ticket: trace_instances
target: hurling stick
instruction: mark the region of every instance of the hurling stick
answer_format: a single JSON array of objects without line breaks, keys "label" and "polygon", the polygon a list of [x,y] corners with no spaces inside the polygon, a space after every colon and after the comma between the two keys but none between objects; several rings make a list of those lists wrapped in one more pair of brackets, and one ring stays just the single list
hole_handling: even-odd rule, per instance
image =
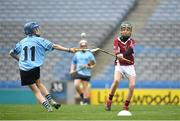
[{"label": "hurling stick", "polygon": [[[116,55],[105,50],[101,49],[98,50],[102,52],[103,52],[112,56],[117,57]],[[134,63],[132,61],[127,59],[123,57],[122,56],[123,60],[124,60],[130,63]]]}]

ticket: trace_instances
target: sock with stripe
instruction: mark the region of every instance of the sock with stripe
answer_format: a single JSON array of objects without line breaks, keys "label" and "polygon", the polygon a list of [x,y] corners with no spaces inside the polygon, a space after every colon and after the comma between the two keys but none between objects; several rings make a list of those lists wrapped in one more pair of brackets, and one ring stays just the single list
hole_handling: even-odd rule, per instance
[{"label": "sock with stripe", "polygon": [[52,111],[52,109],[49,103],[47,102],[49,101],[44,101],[42,104],[48,111]]},{"label": "sock with stripe", "polygon": [[114,95],[110,94],[109,95],[109,100],[112,100]]},{"label": "sock with stripe", "polygon": [[45,96],[47,100],[48,100],[50,104],[56,104],[56,102],[55,102],[50,94],[49,94]]}]

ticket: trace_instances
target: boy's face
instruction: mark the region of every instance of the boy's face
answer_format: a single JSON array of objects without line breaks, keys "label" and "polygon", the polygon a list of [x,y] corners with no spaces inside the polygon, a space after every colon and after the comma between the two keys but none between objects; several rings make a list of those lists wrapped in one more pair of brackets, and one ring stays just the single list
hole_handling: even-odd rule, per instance
[{"label": "boy's face", "polygon": [[[80,43],[80,48],[83,49],[87,49],[87,43]],[[87,51],[83,50],[82,53],[83,51],[83,53]]]},{"label": "boy's face", "polygon": [[132,28],[128,27],[121,27],[120,31],[121,35],[122,36],[126,36],[130,37],[132,32]]},{"label": "boy's face", "polygon": [[87,49],[87,44],[86,43],[82,43],[81,45],[80,43],[80,48],[85,49]]}]

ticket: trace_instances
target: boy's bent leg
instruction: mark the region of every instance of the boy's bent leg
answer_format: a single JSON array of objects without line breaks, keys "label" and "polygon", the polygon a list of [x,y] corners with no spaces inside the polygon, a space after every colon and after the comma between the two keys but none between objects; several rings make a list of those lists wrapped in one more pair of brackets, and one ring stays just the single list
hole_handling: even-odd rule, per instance
[{"label": "boy's bent leg", "polygon": [[123,108],[125,110],[129,110],[129,106],[131,99],[133,95],[135,84],[135,77],[134,76],[130,76],[128,77],[129,81],[129,89],[126,101],[125,102]]},{"label": "boy's bent leg", "polygon": [[106,102],[105,109],[106,111],[110,111],[111,110],[112,100],[116,90],[120,81],[122,77],[121,73],[119,71],[115,71],[114,76],[114,80],[111,86],[111,90],[109,94],[108,98]]},{"label": "boy's bent leg", "polygon": [[42,84],[39,78],[37,81],[36,79],[36,84],[39,89],[44,96],[48,95],[49,93],[49,91],[48,91],[43,83]]},{"label": "boy's bent leg", "polygon": [[90,97],[90,93],[89,82],[85,80],[82,81],[83,87],[84,92],[83,90],[84,94],[83,103],[83,105],[87,105],[90,104],[90,99],[89,101]]},{"label": "boy's bent leg", "polygon": [[49,93],[49,92],[43,84],[41,83],[39,79],[37,81],[36,79],[36,84],[39,89],[40,89],[41,93],[43,93],[44,94],[46,98],[49,102],[54,108],[59,109],[61,106],[62,105],[54,101],[52,97]]},{"label": "boy's bent leg", "polygon": [[110,93],[107,100],[105,105],[105,109],[106,111],[110,111],[111,110],[112,100],[115,92],[119,83],[117,80],[114,80],[113,84],[112,84]]},{"label": "boy's bent leg", "polygon": [[80,97],[80,105],[83,105],[84,96],[84,92],[81,88],[80,85],[82,81],[81,79],[75,79],[74,82],[74,86],[76,90]]},{"label": "boy's bent leg", "polygon": [[111,110],[112,100],[108,99],[107,100],[105,106],[105,110],[108,111],[110,111]]},{"label": "boy's bent leg", "polygon": [[41,104],[46,108],[48,112],[52,112],[53,111],[51,106],[48,102],[47,100],[46,102],[46,100],[42,95],[39,89],[40,88],[37,88],[36,84],[32,84],[28,86],[30,87],[30,88],[39,102]]},{"label": "boy's bent leg", "polygon": [[111,90],[107,100],[106,103],[105,109],[106,111],[110,111],[111,110],[112,100],[115,92],[117,88],[118,82],[116,81],[114,81],[111,87]]}]

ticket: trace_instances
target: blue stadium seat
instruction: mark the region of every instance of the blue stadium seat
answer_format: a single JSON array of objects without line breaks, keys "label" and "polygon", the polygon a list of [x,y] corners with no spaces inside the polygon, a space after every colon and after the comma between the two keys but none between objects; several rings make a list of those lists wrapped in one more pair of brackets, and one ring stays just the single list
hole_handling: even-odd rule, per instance
[{"label": "blue stadium seat", "polygon": [[[34,0],[28,1],[30,0],[0,0],[0,32],[1,30],[0,39],[0,48],[6,50],[6,54],[8,54],[9,50],[22,38],[24,37],[23,30],[23,24],[31,20],[39,22],[42,27],[43,32],[42,36],[56,43],[58,43],[68,47],[77,47],[80,39],[80,32],[86,32],[88,41],[90,44],[90,48],[99,47],[112,32],[123,19],[130,10],[135,4],[137,0],[114,0],[113,2],[108,0],[93,0],[89,1],[81,0]],[[70,65],[63,66],[59,63],[70,63],[73,55],[62,52],[53,52],[46,55],[48,56],[45,61],[45,65],[42,67],[42,80],[52,80],[53,76],[65,80],[69,80],[69,74],[68,70]],[[2,65],[6,64],[6,67],[2,66],[0,73],[1,75],[0,80],[15,80],[19,79],[19,74],[14,70],[18,71],[18,67],[17,62],[8,57],[0,56],[0,60],[2,60],[2,58],[6,58],[7,63],[0,61],[0,64]],[[3,54],[0,50],[0,55]],[[2,75],[7,72],[7,75]],[[15,71],[8,71],[13,70]]]}]

